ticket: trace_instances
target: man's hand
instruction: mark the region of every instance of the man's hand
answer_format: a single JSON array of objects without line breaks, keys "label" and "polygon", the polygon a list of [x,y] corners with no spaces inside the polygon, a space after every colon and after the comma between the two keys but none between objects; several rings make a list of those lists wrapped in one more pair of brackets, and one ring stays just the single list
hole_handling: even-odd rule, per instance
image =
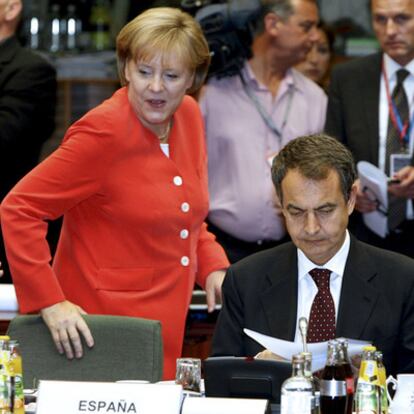
[{"label": "man's hand", "polygon": [[414,198],[414,166],[406,166],[396,173],[392,178],[401,181],[398,183],[388,185],[388,191],[392,194],[398,197],[409,199]]},{"label": "man's hand", "polygon": [[3,276],[4,272],[2,268],[2,264],[0,261],[0,277]]},{"label": "man's hand", "polygon": [[83,354],[81,339],[79,334],[81,333],[86,343],[90,348],[94,345],[94,341],[90,331],[86,323],[81,315],[87,313],[78,306],[68,301],[64,301],[42,309],[40,313],[43,319],[50,331],[58,351],[61,355],[65,353],[68,359],[74,359],[72,357],[81,358]]},{"label": "man's hand", "polygon": [[364,191],[363,193],[361,186],[359,178],[355,183],[356,183],[357,187],[356,202],[355,209],[361,213],[368,213],[376,210],[377,206],[377,205],[376,201],[370,199]]},{"label": "man's hand", "polygon": [[279,361],[285,361],[287,360],[278,355],[274,353],[267,349],[265,350],[260,352],[255,356],[255,359],[274,360]]},{"label": "man's hand", "polygon": [[225,270],[212,271],[207,277],[205,288],[208,308],[208,312],[214,311],[216,303],[221,300],[221,288],[225,275]]}]

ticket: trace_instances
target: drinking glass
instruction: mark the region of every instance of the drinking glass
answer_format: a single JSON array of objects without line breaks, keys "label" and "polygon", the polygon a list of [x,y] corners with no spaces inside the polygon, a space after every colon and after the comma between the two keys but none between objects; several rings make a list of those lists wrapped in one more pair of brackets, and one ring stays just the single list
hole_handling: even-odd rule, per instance
[{"label": "drinking glass", "polygon": [[201,360],[197,358],[178,358],[176,366],[176,384],[182,385],[183,389],[189,391],[200,393],[201,371]]}]

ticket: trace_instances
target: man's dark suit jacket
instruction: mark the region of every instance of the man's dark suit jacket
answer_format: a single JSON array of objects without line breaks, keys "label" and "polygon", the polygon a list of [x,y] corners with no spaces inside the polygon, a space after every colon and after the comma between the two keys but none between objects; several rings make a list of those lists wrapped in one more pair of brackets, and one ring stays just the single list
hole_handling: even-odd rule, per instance
[{"label": "man's dark suit jacket", "polygon": [[[378,166],[379,140],[379,110],[382,53],[378,53],[354,60],[339,65],[333,70],[329,90],[329,95],[325,128],[326,133],[337,138],[349,148],[357,161],[364,160]],[[411,162],[414,166],[414,155]]]},{"label": "man's dark suit jacket", "polygon": [[[370,246],[351,237],[350,249],[343,277],[336,329],[336,337],[345,337],[372,341],[384,354],[384,362],[389,373],[406,372],[414,372],[414,259]],[[264,348],[242,332],[244,327],[278,338],[293,341],[295,336],[297,312],[298,280],[297,249],[291,242],[281,246],[253,255],[231,266],[228,271],[223,286],[223,308],[220,313],[213,339],[212,355],[254,356]]]},{"label": "man's dark suit jacket", "polygon": [[[22,47],[14,36],[0,43],[0,201],[19,180],[38,163],[41,149],[43,144],[51,135],[55,126],[56,91],[56,76],[54,68],[44,59],[39,55]],[[0,236],[0,259],[5,267],[7,277],[2,278],[2,282],[10,281],[4,255],[3,243]]]},{"label": "man's dark suit jacket", "polygon": [[43,143],[48,139],[53,131],[56,102],[56,77],[54,68],[40,56],[29,50],[23,48],[14,36],[0,44],[0,182],[0,201],[15,183],[38,163],[40,151]]},{"label": "man's dark suit jacket", "polygon": [[325,129],[328,134],[337,138],[349,148],[357,161],[364,160],[378,166],[379,138],[379,106],[382,52],[359,59],[355,59],[335,67],[332,73],[328,96],[329,96]]},{"label": "man's dark suit jacket", "polygon": [[[329,95],[325,128],[326,133],[338,139],[349,148],[357,162],[363,160],[378,166],[379,142],[379,113],[380,85],[382,73],[382,53],[378,53],[369,56],[353,60],[336,66],[333,70],[329,90]],[[350,227],[353,233],[360,239],[369,243],[381,246],[383,245],[396,251],[402,252],[412,257],[414,250],[411,235],[407,232],[411,232],[411,228],[405,230],[405,237],[392,243],[392,247],[387,243],[383,244],[380,238],[369,231],[362,221],[362,215],[355,211],[351,217]],[[414,166],[414,155],[410,162]],[[411,242],[411,246],[406,244]]]}]

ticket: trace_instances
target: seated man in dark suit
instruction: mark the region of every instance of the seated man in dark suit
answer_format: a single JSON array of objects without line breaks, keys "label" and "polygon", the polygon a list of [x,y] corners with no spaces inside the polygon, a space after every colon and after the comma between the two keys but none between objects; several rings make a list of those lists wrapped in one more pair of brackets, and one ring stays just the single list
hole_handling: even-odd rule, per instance
[{"label": "seated man in dark suit", "polygon": [[348,218],[354,208],[356,196],[356,171],[351,153],[335,139],[322,135],[299,137],[285,146],[273,161],[272,176],[292,242],[251,256],[230,267],[223,285],[224,300],[213,340],[213,355],[253,356],[264,349],[242,331],[244,327],[275,337],[291,341],[299,341],[298,322],[301,316],[309,320],[308,342],[324,341],[340,336],[371,341],[383,352],[388,373],[414,372],[414,260],[402,255],[367,245],[350,236],[347,230]]}]

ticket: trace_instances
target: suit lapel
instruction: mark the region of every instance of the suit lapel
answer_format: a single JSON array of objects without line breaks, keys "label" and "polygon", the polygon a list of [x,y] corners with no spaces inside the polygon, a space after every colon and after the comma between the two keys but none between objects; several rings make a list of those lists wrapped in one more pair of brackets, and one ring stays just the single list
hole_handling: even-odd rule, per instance
[{"label": "suit lapel", "polygon": [[368,261],[364,255],[364,246],[354,238],[351,237],[350,251],[348,256],[343,279],[338,313],[337,330],[337,336],[342,336],[352,338],[360,338],[368,321],[373,313],[378,297],[379,293],[370,283],[376,276],[376,270],[372,263]]},{"label": "suit lapel", "polygon": [[296,247],[292,244],[284,260],[278,261],[273,268],[268,271],[267,278],[271,286],[261,294],[261,301],[264,313],[272,336],[283,339],[290,340],[294,339],[296,325],[297,305],[298,276],[297,271],[297,252]]},{"label": "suit lapel", "polygon": [[380,53],[374,55],[371,60],[367,60],[363,68],[361,69],[359,89],[362,96],[363,108],[363,113],[365,113],[368,128],[367,129],[367,145],[369,145],[371,159],[374,160],[373,164],[378,165],[379,139],[379,110],[380,88],[381,70],[382,54]]}]

